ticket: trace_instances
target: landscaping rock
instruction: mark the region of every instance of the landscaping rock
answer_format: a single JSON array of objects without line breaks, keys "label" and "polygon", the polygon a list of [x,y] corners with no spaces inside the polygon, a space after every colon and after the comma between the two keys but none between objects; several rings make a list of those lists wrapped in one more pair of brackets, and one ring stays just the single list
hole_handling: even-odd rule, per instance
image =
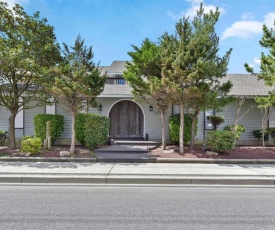
[{"label": "landscaping rock", "polygon": [[60,156],[62,157],[66,156],[70,156],[70,152],[68,151],[60,151]]},{"label": "landscaping rock", "polygon": [[174,150],[172,149],[168,149],[170,150],[163,150],[163,153],[166,154],[170,154],[174,152]]},{"label": "landscaping rock", "polygon": [[206,151],[206,155],[211,156],[215,156],[220,155],[216,152],[210,151]]}]

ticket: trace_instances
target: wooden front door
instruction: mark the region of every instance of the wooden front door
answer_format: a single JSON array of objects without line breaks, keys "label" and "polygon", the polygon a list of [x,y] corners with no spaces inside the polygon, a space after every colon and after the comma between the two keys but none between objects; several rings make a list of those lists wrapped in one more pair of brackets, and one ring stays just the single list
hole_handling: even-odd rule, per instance
[{"label": "wooden front door", "polygon": [[143,137],[144,116],[143,115],[141,108],[135,103],[131,101],[125,100],[126,101],[121,101],[115,104],[112,108],[109,115],[110,121],[110,132],[109,137],[112,138],[132,138]]}]

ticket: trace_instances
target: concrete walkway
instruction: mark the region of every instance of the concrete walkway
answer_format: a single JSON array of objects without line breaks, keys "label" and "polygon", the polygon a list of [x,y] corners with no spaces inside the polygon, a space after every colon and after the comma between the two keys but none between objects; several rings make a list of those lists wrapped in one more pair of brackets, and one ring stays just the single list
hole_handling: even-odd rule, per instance
[{"label": "concrete walkway", "polygon": [[55,183],[70,184],[109,185],[119,184],[130,185],[207,185],[230,185],[253,186],[275,186],[275,164],[197,164],[155,163],[87,163],[65,162],[0,162],[0,183],[12,184],[10,183],[21,184],[35,183],[46,184],[57,184]]}]

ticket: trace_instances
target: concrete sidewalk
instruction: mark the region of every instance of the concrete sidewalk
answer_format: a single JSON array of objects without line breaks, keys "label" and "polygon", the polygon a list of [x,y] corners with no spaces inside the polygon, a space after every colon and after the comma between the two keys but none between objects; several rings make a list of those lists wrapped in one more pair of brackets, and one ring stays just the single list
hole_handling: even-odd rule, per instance
[{"label": "concrete sidewalk", "polygon": [[19,184],[37,183],[44,184],[53,184],[57,183],[66,184],[112,185],[114,184],[135,185],[226,185],[241,185],[246,186],[255,185],[275,186],[275,164],[197,164],[153,163],[88,163],[66,162],[0,162],[0,183],[4,183],[8,184],[12,183]]}]

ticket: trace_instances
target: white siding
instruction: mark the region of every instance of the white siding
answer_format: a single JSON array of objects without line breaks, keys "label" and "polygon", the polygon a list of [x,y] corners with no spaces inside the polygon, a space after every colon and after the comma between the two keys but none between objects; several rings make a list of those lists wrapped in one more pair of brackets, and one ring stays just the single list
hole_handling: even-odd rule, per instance
[{"label": "white siding", "polygon": [[[29,109],[24,110],[24,135],[34,135],[34,117],[38,114],[45,114],[45,106],[36,106],[36,107]],[[35,103],[33,102],[29,105],[33,105]]]},{"label": "white siding", "polygon": [[[241,136],[237,144],[257,144],[258,142],[255,138],[252,133],[254,130],[258,130],[261,129],[261,110],[255,107],[251,109],[251,105],[255,104],[255,103],[254,99],[247,99],[243,106],[242,107],[239,116],[240,119],[243,115],[243,118],[237,123],[245,126],[245,132],[241,134]],[[216,114],[222,116],[226,119],[224,123],[220,125],[219,130],[223,130],[224,126],[227,126],[234,123],[235,118],[236,110],[237,107],[235,102],[233,102],[228,105],[227,104],[228,116],[225,108],[223,112],[218,113]],[[247,111],[249,112],[245,115],[244,115]]]},{"label": "white siding", "polygon": [[56,114],[56,107],[55,103],[51,105],[46,105],[46,106],[45,110],[46,114]]},{"label": "white siding", "polygon": [[57,103],[56,106],[56,113],[64,116],[64,131],[61,136],[60,138],[70,138],[71,136],[71,120],[72,122],[71,115],[70,116],[69,111],[67,111],[65,106],[59,103]]},{"label": "white siding", "polygon": [[1,106],[0,107],[0,130],[3,130],[8,131],[9,123],[8,121],[10,113],[9,112],[5,107]]}]

